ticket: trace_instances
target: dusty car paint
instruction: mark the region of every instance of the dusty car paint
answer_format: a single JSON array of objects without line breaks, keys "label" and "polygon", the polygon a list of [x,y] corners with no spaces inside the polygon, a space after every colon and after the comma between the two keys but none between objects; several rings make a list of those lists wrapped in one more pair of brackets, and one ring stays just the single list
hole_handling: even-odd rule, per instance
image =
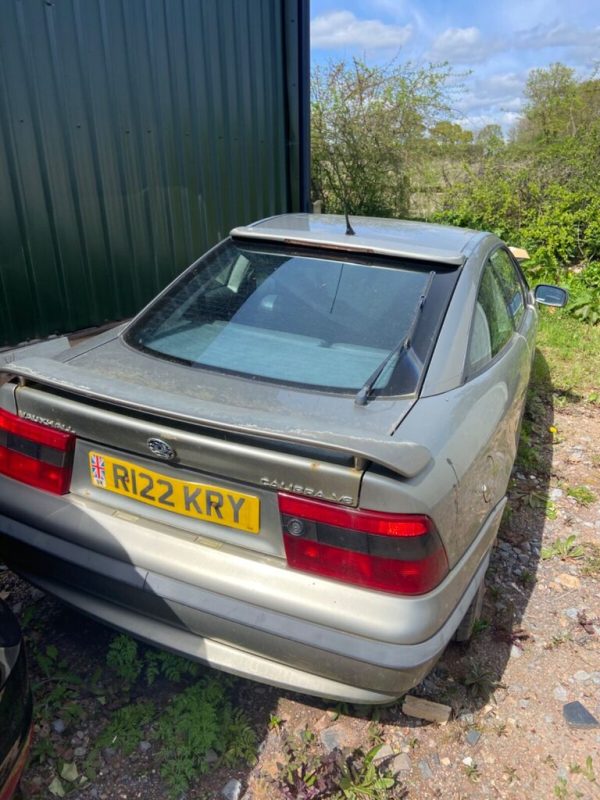
[{"label": "dusty car paint", "polygon": [[[412,396],[378,397],[362,406],[354,398],[190,368],[136,351],[124,341],[122,329],[107,333],[53,359],[29,358],[10,366],[14,381],[0,388],[0,407],[77,433],[70,494],[56,497],[0,476],[0,554],[30,580],[89,613],[132,633],[229,671],[306,692],[358,702],[385,702],[410,688],[429,670],[452,636],[482,581],[503,510],[529,375],[537,315],[531,292],[518,329],[485,370],[469,375],[466,360],[479,284],[487,256],[503,244],[490,234],[412,223],[356,219],[352,252],[393,253],[461,270],[419,390]],[[277,490],[346,507],[428,516],[439,533],[451,569],[444,580],[430,592],[413,597],[388,594],[290,569],[285,561]],[[101,453],[173,479],[205,483],[259,498],[261,531],[257,535],[199,518],[186,520],[158,507],[145,507],[126,493],[108,493],[90,480],[90,453]],[[291,215],[233,231],[238,239],[335,248],[336,253],[348,246],[339,218]],[[153,437],[165,442],[177,456],[169,461],[158,460],[146,444]]]}]

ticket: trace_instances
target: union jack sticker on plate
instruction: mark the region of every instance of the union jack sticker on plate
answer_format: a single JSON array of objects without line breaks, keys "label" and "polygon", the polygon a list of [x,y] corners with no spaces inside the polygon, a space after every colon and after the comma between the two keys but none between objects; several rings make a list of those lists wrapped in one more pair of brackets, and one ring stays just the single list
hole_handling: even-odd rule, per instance
[{"label": "union jack sticker on plate", "polygon": [[105,486],[105,461],[102,456],[95,454],[90,454],[90,467],[92,480],[95,485],[104,488]]}]

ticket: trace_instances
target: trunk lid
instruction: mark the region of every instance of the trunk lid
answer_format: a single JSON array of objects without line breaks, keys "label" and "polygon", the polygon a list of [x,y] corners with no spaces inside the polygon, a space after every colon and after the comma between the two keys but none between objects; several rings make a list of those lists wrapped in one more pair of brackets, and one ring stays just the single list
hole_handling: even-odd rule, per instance
[{"label": "trunk lid", "polygon": [[[78,439],[71,492],[105,504],[120,513],[130,513],[213,539],[281,556],[281,531],[275,493],[277,489],[348,505],[358,505],[362,474],[371,461],[407,477],[418,473],[430,460],[429,452],[418,444],[393,441],[391,436],[414,403],[414,398],[382,399],[357,407],[353,397],[307,391],[182,366],[134,351],[114,335],[64,353],[61,359],[30,358],[10,365],[10,372],[22,379],[15,395],[19,415],[75,432]],[[188,502],[194,484],[201,484],[205,495],[212,488],[234,512],[241,496],[258,499],[261,536],[248,536],[249,527],[241,533],[233,524],[206,515],[201,519],[156,506],[94,484],[91,461],[94,455],[107,459],[107,464],[125,464],[173,484],[183,481],[182,502]],[[154,457],[147,443],[154,438],[167,443],[177,454],[171,462]]]}]

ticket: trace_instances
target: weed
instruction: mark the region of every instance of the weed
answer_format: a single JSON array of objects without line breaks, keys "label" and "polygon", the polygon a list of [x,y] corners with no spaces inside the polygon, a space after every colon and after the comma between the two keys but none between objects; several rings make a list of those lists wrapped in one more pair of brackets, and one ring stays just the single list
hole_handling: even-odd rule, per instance
[{"label": "weed", "polygon": [[138,655],[138,644],[130,637],[122,634],[115,637],[111,642],[109,646],[106,661],[107,665],[112,669],[123,682],[128,690],[139,677],[143,667],[142,661]]},{"label": "weed", "polygon": [[475,783],[480,780],[481,774],[477,763],[473,762],[465,765],[465,772],[467,776],[471,781]]},{"label": "weed", "polygon": [[554,558],[558,558],[562,560],[574,560],[584,557],[584,550],[582,546],[576,543],[576,535],[570,535],[564,539],[559,538],[549,545],[542,548],[541,553],[542,560],[548,560]]},{"label": "weed", "polygon": [[147,701],[125,706],[114,712],[112,720],[99,736],[94,747],[94,751],[98,752],[104,747],[113,747],[118,749],[125,755],[130,755],[139,744],[143,737],[144,729],[154,718],[156,711],[153,702]]},{"label": "weed", "polygon": [[510,527],[510,523],[513,515],[513,511],[510,505],[506,504],[502,514],[501,523],[501,527]]},{"label": "weed", "polygon": [[518,579],[521,584],[525,587],[531,586],[535,583],[536,579],[534,573],[526,569],[524,569]]},{"label": "weed", "polygon": [[279,731],[283,724],[284,720],[276,714],[271,714],[269,718],[268,725],[269,730],[274,730]]},{"label": "weed", "polygon": [[384,800],[389,796],[388,792],[395,784],[395,779],[389,775],[379,773],[375,764],[375,758],[382,745],[378,745],[356,760],[349,759],[341,763],[341,776],[339,780],[339,787],[347,800]]},{"label": "weed", "polygon": [[228,704],[224,709],[222,719],[225,734],[223,760],[226,765],[233,766],[237,761],[242,761],[248,764],[253,764],[256,759],[257,740],[256,733],[250,725],[246,715],[241,709],[232,710]]},{"label": "weed", "polygon": [[585,484],[567,488],[567,495],[575,499],[580,505],[589,506],[597,500],[597,497]]},{"label": "weed", "polygon": [[186,791],[191,781],[209,770],[207,755],[209,750],[214,750],[229,765],[240,759],[250,763],[255,759],[256,737],[242,710],[234,710],[226,694],[226,680],[209,677],[194,684],[173,697],[168,707],[157,722],[157,736],[162,745],[161,754],[164,760],[161,772],[168,785],[172,796],[177,797]]},{"label": "weed", "polygon": [[336,749],[324,757],[320,757],[312,752],[309,741],[304,736],[294,737],[287,736],[283,743],[282,750],[285,760],[284,764],[278,764],[278,782],[281,796],[287,800],[309,800],[330,796],[338,786],[338,779],[340,771],[341,753]]},{"label": "weed", "polygon": [[492,674],[489,670],[474,664],[467,676],[463,680],[465,687],[473,694],[481,698],[486,697],[498,688],[503,688],[502,684],[495,680]]},{"label": "weed", "polygon": [[531,422],[525,417],[523,420],[515,464],[525,471],[529,472],[535,472],[540,466],[540,459],[533,445],[533,427]]},{"label": "weed", "polygon": [[349,704],[345,702],[338,702],[330,709],[329,709],[332,715],[332,719],[335,721],[341,716],[349,716],[351,712]]},{"label": "weed", "polygon": [[581,774],[585,776],[589,782],[596,782],[596,777],[593,768],[592,756],[587,756],[584,768],[577,764],[569,765],[569,772],[573,774]]},{"label": "weed", "polygon": [[474,622],[473,626],[472,635],[475,636],[479,635],[490,627],[490,623],[487,619],[479,618]]},{"label": "weed", "polygon": [[198,663],[166,651],[157,651],[151,650],[146,653],[144,658],[145,676],[148,686],[151,686],[159,675],[164,676],[167,680],[175,682],[180,682],[184,676],[196,678],[202,669]]},{"label": "weed", "polygon": [[559,800],[564,800],[568,797],[567,786],[567,782],[565,778],[559,778],[553,789],[554,795]]},{"label": "weed", "polygon": [[557,518],[557,511],[556,506],[546,493],[541,492],[536,489],[526,488],[519,488],[515,487],[512,493],[515,499],[533,509],[544,510],[545,517],[552,520]]},{"label": "weed", "polygon": [[20,624],[23,630],[28,630],[34,627],[37,621],[36,618],[36,608],[35,604],[30,604],[25,608],[20,617]]},{"label": "weed", "polygon": [[125,690],[129,690],[134,683],[144,674],[147,685],[152,686],[157,678],[161,676],[172,682],[179,682],[185,677],[195,678],[200,674],[201,668],[198,663],[169,652],[149,649],[142,653],[135,640],[126,635],[122,634],[115,637],[110,644],[106,659],[107,664],[123,682]]},{"label": "weed", "polygon": [[554,649],[567,642],[572,641],[572,637],[570,633],[561,633],[553,636],[549,643],[547,643],[544,647],[545,650],[550,650]]},{"label": "weed", "polygon": [[372,720],[369,724],[367,734],[369,742],[374,746],[377,745],[382,745],[384,742],[384,731],[383,727],[380,723]]},{"label": "weed", "polygon": [[584,564],[581,570],[582,575],[590,577],[600,577],[600,545],[590,543],[586,543],[585,547],[586,555]]},{"label": "weed", "polygon": [[49,736],[36,736],[33,740],[31,748],[31,754],[30,758],[32,762],[36,762],[42,764],[46,762],[50,762],[57,757],[52,740]]},{"label": "weed", "polygon": [[507,724],[504,722],[498,722],[494,728],[496,735],[499,737],[508,736]]},{"label": "weed", "polygon": [[489,592],[491,599],[495,601],[499,600],[502,595],[502,590],[500,586],[494,584],[487,586],[487,592]]}]

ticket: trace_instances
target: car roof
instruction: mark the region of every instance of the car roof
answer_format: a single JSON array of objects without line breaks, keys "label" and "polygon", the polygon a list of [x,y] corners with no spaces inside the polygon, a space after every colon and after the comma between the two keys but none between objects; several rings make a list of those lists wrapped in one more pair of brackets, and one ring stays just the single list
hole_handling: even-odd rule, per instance
[{"label": "car roof", "polygon": [[322,247],[353,252],[365,252],[437,262],[454,266],[461,266],[476,243],[487,234],[472,230],[430,223],[392,219],[352,216],[350,222],[355,232],[355,236],[347,235],[345,218],[341,215],[296,213],[275,216],[244,226],[234,228],[230,235],[235,238],[281,242],[289,244]]}]

